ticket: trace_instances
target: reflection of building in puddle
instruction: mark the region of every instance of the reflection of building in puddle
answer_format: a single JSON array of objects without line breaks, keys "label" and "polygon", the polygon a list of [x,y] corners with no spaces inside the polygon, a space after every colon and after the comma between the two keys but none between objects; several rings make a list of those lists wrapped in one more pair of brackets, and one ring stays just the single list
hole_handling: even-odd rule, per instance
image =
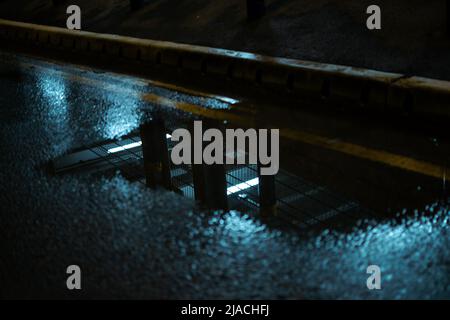
[{"label": "reflection of building in puddle", "polygon": [[65,78],[58,74],[41,71],[34,75],[37,88],[38,99],[42,102],[37,105],[44,109],[41,115],[44,115],[42,126],[42,128],[48,135],[52,136],[56,134],[62,138],[58,140],[58,143],[53,144],[49,147],[54,149],[57,154],[61,150],[66,150],[71,143],[73,138],[70,126],[70,106],[68,97],[69,95],[69,90],[67,82]]},{"label": "reflection of building in puddle", "polygon": [[[353,221],[370,216],[370,212],[351,199],[346,198],[324,187],[312,183],[285,170],[281,169],[275,179],[274,196],[276,200],[276,218],[282,223],[290,223],[302,229],[317,226],[328,227],[337,220],[346,222]],[[72,171],[76,169],[105,173],[119,170],[127,179],[146,185],[143,150],[141,138],[135,134],[122,139],[101,144],[55,160],[54,164],[57,172]],[[260,181],[257,165],[226,165],[223,178],[226,184],[223,196],[227,199],[228,209],[247,213],[256,217],[262,210],[261,206]],[[196,194],[196,184],[192,165],[178,165],[170,164],[171,189],[190,199],[200,200]],[[166,134],[169,153],[173,145],[169,139],[170,135]]]}]

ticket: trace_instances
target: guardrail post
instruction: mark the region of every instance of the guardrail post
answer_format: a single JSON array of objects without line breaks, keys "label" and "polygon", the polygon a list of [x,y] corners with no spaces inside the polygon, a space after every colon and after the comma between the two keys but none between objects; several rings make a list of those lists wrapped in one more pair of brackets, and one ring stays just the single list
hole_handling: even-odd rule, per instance
[{"label": "guardrail post", "polygon": [[161,186],[167,189],[171,190],[172,186],[169,154],[167,142],[165,126],[163,120],[159,118],[156,118],[140,126],[140,133],[141,137],[144,162],[144,167],[147,187],[154,188]]},{"label": "guardrail post", "polygon": [[[259,182],[258,186],[259,196],[259,204],[260,214],[264,216],[265,215],[272,215],[276,214],[276,209],[277,201],[276,196],[275,175],[261,175],[261,168],[263,167],[258,161],[258,174]],[[267,137],[267,142],[268,150],[271,150],[271,139],[269,134]]]},{"label": "guardrail post", "polygon": [[[195,150],[194,147],[194,143],[191,143],[191,163],[193,179],[194,189],[194,194],[195,200],[199,202],[204,204],[205,202],[205,188],[204,171],[203,164],[195,164],[194,161],[194,154]],[[191,132],[191,137],[194,137],[194,128],[193,123],[189,128],[190,134]]]},{"label": "guardrail post", "polygon": [[203,165],[204,178],[205,204],[209,209],[215,209],[228,210],[227,186],[226,177],[226,170],[224,164],[214,164],[212,165]]},{"label": "guardrail post", "polygon": [[[216,164],[209,165],[203,164],[192,164],[195,199],[201,202],[206,208],[214,210],[228,210],[227,182],[226,179],[226,168],[225,164]],[[215,128],[220,129],[221,124],[212,120],[203,120],[203,130],[210,128]],[[206,144],[203,141],[202,153]],[[194,159],[194,149],[192,152],[192,156]],[[190,130],[193,134],[193,125]]]},{"label": "guardrail post", "polygon": [[275,180],[275,176],[268,176],[260,175],[260,169],[259,172],[259,192],[260,214],[265,215],[276,214],[276,206],[277,202],[276,197]]},{"label": "guardrail post", "polygon": [[194,188],[194,192],[195,200],[201,203],[205,203],[205,187],[204,174],[203,165],[199,165],[193,164],[192,167],[193,180]]},{"label": "guardrail post", "polygon": [[265,15],[266,11],[266,9],[265,0],[247,0],[247,18],[250,20],[254,20],[259,18]]}]

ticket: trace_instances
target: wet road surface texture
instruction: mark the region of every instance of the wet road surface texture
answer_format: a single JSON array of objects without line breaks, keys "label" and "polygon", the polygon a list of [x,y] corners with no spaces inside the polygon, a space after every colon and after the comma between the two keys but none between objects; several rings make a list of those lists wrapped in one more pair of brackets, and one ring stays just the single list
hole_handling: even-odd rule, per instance
[{"label": "wet road surface texture", "polygon": [[[349,125],[331,118],[321,118],[320,125],[313,116],[289,112],[290,118],[269,107],[256,108],[250,101],[181,91],[174,87],[147,80],[54,63],[4,52],[0,54],[0,166],[0,241],[0,294],[4,297],[33,298],[310,298],[450,298],[450,254],[449,209],[444,195],[446,179],[442,166],[448,146],[445,141],[385,129],[374,129],[354,134],[363,124]],[[269,222],[259,217],[256,211],[244,206],[226,213],[201,211],[188,196],[162,190],[151,190],[141,183],[142,176],[129,177],[124,170],[113,166],[113,170],[71,171],[57,175],[49,169],[49,164],[74,152],[109,143],[124,144],[123,136],[135,138],[139,125],[149,120],[156,107],[165,109],[167,126],[175,128],[199,115],[246,125],[255,123],[280,127],[282,136],[282,168],[279,178],[295,176],[295,181],[305,188],[303,197],[297,197],[293,216],[302,210],[313,216],[313,220],[280,215]],[[66,289],[66,267],[74,263],[82,268],[82,290],[74,293]],[[382,269],[382,291],[368,291],[366,268],[374,263]],[[330,214],[330,202],[324,205],[329,196],[343,200],[340,211]],[[320,228],[299,228],[297,221],[321,220]],[[236,195],[245,200],[252,197],[250,189]],[[337,216],[339,221],[328,224],[328,217]],[[286,202],[291,195],[277,195]],[[402,198],[395,192],[403,188]],[[344,227],[338,227],[341,216]],[[308,132],[295,130],[300,126]],[[386,180],[392,180],[386,190]],[[313,206],[312,199],[321,206]]]}]

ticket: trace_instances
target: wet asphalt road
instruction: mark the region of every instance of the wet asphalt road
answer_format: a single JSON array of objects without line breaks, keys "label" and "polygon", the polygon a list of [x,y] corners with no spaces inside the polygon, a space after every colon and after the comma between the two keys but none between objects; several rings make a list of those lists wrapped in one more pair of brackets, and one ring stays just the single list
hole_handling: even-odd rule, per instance
[{"label": "wet asphalt road", "polygon": [[[54,176],[45,169],[48,161],[77,147],[121,136],[135,130],[154,107],[136,93],[143,90],[175,99],[186,99],[199,104],[217,103],[150,86],[142,80],[41,62],[16,55],[0,54],[0,182],[0,253],[0,295],[9,298],[242,298],[381,298],[450,298],[450,208],[432,202],[424,212],[417,211],[414,216],[400,216],[394,221],[360,223],[352,232],[337,233],[326,231],[302,240],[294,234],[273,230],[241,213],[209,214],[196,212],[191,201],[173,193],[149,190],[138,184],[132,184],[119,174],[112,178],[70,175]],[[82,270],[82,291],[69,292],[65,286],[67,265],[78,264]],[[382,291],[369,291],[366,286],[366,267],[372,264],[380,265],[382,272]],[[101,88],[93,83],[104,83]]]}]

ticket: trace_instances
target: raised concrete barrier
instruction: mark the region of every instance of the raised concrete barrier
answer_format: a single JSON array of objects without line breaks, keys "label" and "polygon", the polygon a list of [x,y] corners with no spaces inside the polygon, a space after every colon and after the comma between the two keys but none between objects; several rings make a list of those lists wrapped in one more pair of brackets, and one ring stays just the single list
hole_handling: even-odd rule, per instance
[{"label": "raised concrete barrier", "polygon": [[323,97],[333,100],[343,100],[364,106],[375,107],[403,112],[410,112],[440,116],[450,116],[450,82],[416,77],[408,77],[401,74],[390,73],[358,68],[290,59],[270,57],[256,54],[190,45],[81,31],[71,31],[66,29],[4,20],[0,19],[0,40],[88,55],[94,53],[98,60],[102,55],[106,57],[132,60],[143,64],[184,71],[201,75],[212,75],[245,82],[254,85],[275,89],[281,93],[288,92],[308,95],[318,98]]}]

